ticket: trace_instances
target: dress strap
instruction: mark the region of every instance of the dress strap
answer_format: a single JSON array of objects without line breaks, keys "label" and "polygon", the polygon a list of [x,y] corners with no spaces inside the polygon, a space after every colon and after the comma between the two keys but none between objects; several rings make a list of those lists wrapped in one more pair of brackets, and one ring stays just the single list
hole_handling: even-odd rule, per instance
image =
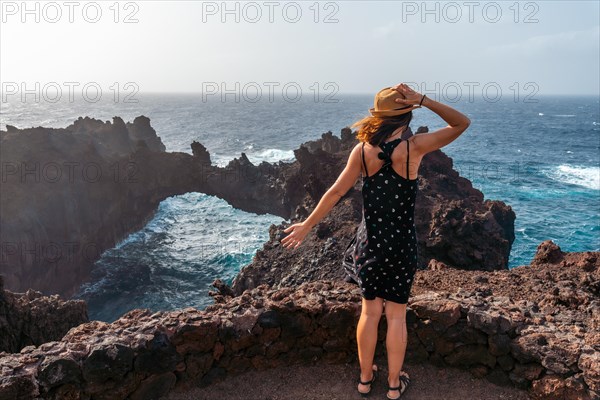
[{"label": "dress strap", "polygon": [[364,157],[364,148],[365,142],[363,142],[362,145],[361,155],[362,161],[364,168],[365,172],[365,176],[368,176],[368,172]]},{"label": "dress strap", "polygon": [[409,141],[408,139],[406,140],[407,146],[407,162],[406,175],[406,179],[410,179],[409,174]]}]

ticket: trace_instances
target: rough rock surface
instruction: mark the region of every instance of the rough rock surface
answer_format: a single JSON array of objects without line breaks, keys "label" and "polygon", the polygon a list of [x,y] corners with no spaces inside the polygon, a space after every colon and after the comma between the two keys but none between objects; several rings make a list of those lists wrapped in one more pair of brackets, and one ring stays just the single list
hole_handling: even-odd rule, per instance
[{"label": "rough rock surface", "polygon": [[25,293],[13,293],[3,289],[3,279],[0,274],[0,351],[11,352],[19,352],[23,347],[31,345],[38,346],[46,342],[61,339],[70,328],[89,321],[87,311],[87,306],[83,300],[74,300],[64,301],[56,295],[48,297],[30,289]]},{"label": "rough rock surface", "polygon": [[[153,399],[166,394],[174,387],[203,386],[244,371],[319,360],[332,363],[352,361],[356,356],[355,327],[360,311],[360,292],[355,285],[337,281],[318,281],[303,284],[295,288],[271,288],[265,283],[232,298],[232,293],[214,293],[216,303],[201,311],[191,308],[177,311],[152,313],[147,310],[133,310],[111,324],[93,321],[72,328],[61,340],[25,348],[16,354],[0,353],[0,398],[25,399],[40,397],[50,399]],[[419,271],[416,294],[411,298],[407,315],[409,342],[407,361],[414,363],[424,362],[467,369],[474,375],[501,385],[513,385],[528,389],[532,397],[540,399],[597,399],[600,395],[600,352],[599,317],[600,253],[564,253],[550,241],[540,244],[533,264],[509,271],[479,272],[456,271],[437,264],[435,269]],[[448,273],[455,285],[449,292],[438,288],[440,273]],[[385,315],[381,317],[377,355],[384,354]]]},{"label": "rough rock surface", "polygon": [[[319,140],[307,142],[295,150],[296,162],[253,165],[243,153],[223,168],[212,166],[208,150],[198,142],[191,143],[192,153],[167,152],[147,118],[142,115],[129,124],[116,116],[111,123],[85,117],[64,129],[38,128],[20,129],[10,126],[0,133],[0,154],[3,178],[0,199],[2,234],[0,273],[4,274],[7,288],[14,291],[39,290],[46,294],[57,293],[69,297],[89,275],[90,268],[104,250],[111,248],[129,234],[142,228],[153,215],[161,201],[171,196],[192,192],[200,192],[223,198],[236,208],[251,212],[275,214],[287,219],[304,218],[316,205],[323,193],[333,184],[346,163],[350,149],[357,143],[353,131],[344,127],[339,138],[328,131]],[[452,160],[440,151],[427,154],[420,168],[420,193],[416,216],[421,263],[423,267],[433,258],[458,268],[491,270],[506,269],[514,236],[514,211],[501,201],[483,201],[483,195],[452,168]],[[311,234],[306,243],[293,254],[283,254],[277,241],[284,226],[270,226],[271,239],[242,273],[234,286],[237,293],[260,282],[295,285],[313,279],[338,277],[341,251],[352,235],[360,218],[360,193],[353,188],[340,202],[333,211]],[[273,264],[290,266],[291,275],[282,275]]]},{"label": "rough rock surface", "polygon": [[[428,154],[424,157],[419,170],[419,189],[415,214],[415,220],[419,250],[419,265],[423,268],[433,259],[439,260],[455,268],[470,270],[499,270],[507,268],[511,246],[514,240],[514,223],[515,215],[511,207],[500,201],[483,200],[483,194],[472,186],[470,181],[460,176],[453,168],[452,159],[439,150]],[[361,183],[359,178],[354,189],[350,190],[321,222],[308,234],[301,246],[294,250],[282,248],[279,241],[287,234],[282,231],[290,224],[271,225],[269,231],[269,241],[258,251],[251,263],[243,268],[233,281],[232,288],[236,294],[265,282],[276,287],[294,287],[306,282],[323,279],[344,279],[343,271],[340,267],[340,256],[355,232],[362,215]],[[352,133],[348,128],[341,131],[341,144],[330,132],[318,140],[305,143],[295,153],[300,168],[299,175],[309,179],[298,183],[296,176],[289,177],[287,182],[290,188],[296,187],[295,191],[308,192],[296,209],[291,223],[300,221],[307,217],[330,185],[334,182],[347,160],[348,152],[356,142]],[[420,127],[417,134],[428,132],[427,127]],[[409,129],[405,137],[413,135]],[[337,165],[332,171],[330,165]]]}]

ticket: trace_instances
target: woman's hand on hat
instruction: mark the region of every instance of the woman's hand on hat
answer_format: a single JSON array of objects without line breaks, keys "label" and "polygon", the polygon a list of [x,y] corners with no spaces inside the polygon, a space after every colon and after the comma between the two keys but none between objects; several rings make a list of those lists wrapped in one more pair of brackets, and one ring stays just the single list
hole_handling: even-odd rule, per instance
[{"label": "woman's hand on hat", "polygon": [[280,241],[285,248],[297,248],[302,242],[310,230],[310,227],[303,222],[297,223],[291,225],[282,231],[287,233],[291,231],[291,233],[285,237]]},{"label": "woman's hand on hat", "polygon": [[421,94],[417,92],[412,89],[407,85],[403,83],[401,83],[392,87],[392,89],[396,90],[405,97],[404,99],[400,98],[395,99],[395,102],[405,105],[410,105],[419,104],[421,100],[422,96]]}]

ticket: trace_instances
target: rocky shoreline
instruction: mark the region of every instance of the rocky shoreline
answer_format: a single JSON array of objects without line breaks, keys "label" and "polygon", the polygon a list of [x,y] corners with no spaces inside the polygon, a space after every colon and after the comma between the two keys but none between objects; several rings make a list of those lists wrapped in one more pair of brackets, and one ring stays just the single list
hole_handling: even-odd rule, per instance
[{"label": "rocky shoreline", "polygon": [[[7,126],[7,131],[0,131],[0,155],[5,178],[0,196],[0,208],[3,214],[0,265],[6,288],[18,292],[34,289],[47,295],[56,293],[69,298],[89,277],[91,268],[104,250],[112,248],[129,234],[141,229],[154,214],[160,202],[170,196],[193,192],[201,192],[224,199],[236,208],[255,213],[271,213],[293,221],[306,217],[344,168],[350,149],[358,142],[349,128],[342,129],[339,137],[327,132],[318,140],[306,142],[294,151],[296,162],[253,165],[243,153],[223,168],[212,165],[209,152],[200,142],[191,143],[192,154],[166,151],[147,117],[139,116],[130,124],[115,116],[112,123],[81,117],[70,126],[60,129],[38,127],[23,129]],[[514,211],[502,201],[483,200],[483,194],[455,171],[450,158],[439,150],[425,156],[420,168],[420,185],[415,216],[420,252],[419,264],[424,268],[432,258],[462,269],[493,270],[506,269],[514,237]],[[327,217],[311,233],[302,249],[285,253],[278,245],[282,227],[270,226],[271,239],[238,278],[232,288],[238,293],[261,282],[286,285],[300,284],[274,270],[271,274],[267,265],[274,259],[293,270],[303,269],[307,275],[324,278],[340,277],[339,255],[355,230],[360,218],[360,181],[346,194]],[[426,126],[416,132],[427,132]]]},{"label": "rocky shoreline", "polygon": [[[111,324],[88,320],[84,302],[64,302],[57,296],[45,297],[39,292],[14,293],[0,290],[0,331],[5,352],[0,353],[0,399],[156,399],[173,389],[207,385],[251,369],[267,369],[287,364],[321,362],[340,363],[356,359],[355,327],[360,313],[360,292],[356,286],[345,282],[339,256],[360,220],[359,182],[335,207],[296,250],[283,249],[279,242],[286,224],[270,225],[270,238],[229,287],[216,279],[213,304],[202,311],[192,308],[166,312],[134,309]],[[519,387],[538,399],[600,399],[600,252],[565,253],[551,241],[542,242],[530,264],[507,270],[507,262],[514,237],[514,211],[503,202],[487,200],[452,168],[452,160],[440,151],[426,155],[420,170],[419,205],[415,211],[422,269],[416,275],[408,313],[408,361],[465,369],[496,384]],[[9,151],[14,162],[28,155],[24,143],[34,140],[49,160],[68,161],[57,154],[68,150],[72,160],[85,153],[105,167],[127,160],[139,168],[136,182],[106,182],[90,186],[80,182],[71,188],[84,210],[96,210],[79,221],[65,212],[70,203],[61,197],[66,186],[23,184],[14,180],[8,183],[15,195],[2,197],[2,210],[15,217],[3,223],[3,240],[32,240],[19,236],[18,223],[33,222],[33,243],[66,240],[52,225],[55,217],[65,218],[66,229],[96,240],[81,224],[95,225],[94,235],[108,235],[99,247],[107,246],[148,218],[161,200],[173,194],[198,191],[219,196],[239,208],[254,212],[271,212],[294,221],[304,218],[339,174],[355,141],[350,129],[343,129],[339,138],[329,132],[295,150],[297,162],[252,165],[243,154],[223,169],[211,165],[209,152],[198,142],[192,144],[193,155],[166,152],[146,119],[140,117],[130,125],[116,119],[112,124],[84,118],[64,130],[9,128],[1,134],[3,157]],[[55,263],[46,275],[36,276],[38,265],[26,259],[27,265],[9,254],[2,269],[8,289],[36,287],[48,291],[65,291],[85,275],[83,264]],[[42,207],[44,189],[58,196],[56,217]],[[385,317],[381,320],[378,355],[384,354]],[[64,282],[43,282],[59,270],[71,279]],[[40,202],[19,208],[27,196],[41,196]],[[109,213],[106,204],[94,199],[115,198]],[[225,178],[234,174],[238,177],[228,182]]]}]

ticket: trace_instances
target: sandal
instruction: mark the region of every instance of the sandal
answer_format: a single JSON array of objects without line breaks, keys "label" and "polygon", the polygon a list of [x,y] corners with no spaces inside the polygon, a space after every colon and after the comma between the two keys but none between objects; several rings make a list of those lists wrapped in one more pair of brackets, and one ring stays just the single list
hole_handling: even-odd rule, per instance
[{"label": "sandal", "polygon": [[400,381],[400,386],[394,387],[390,387],[388,384],[388,391],[399,391],[400,393],[401,394],[397,397],[390,397],[388,392],[387,394],[386,392],[386,397],[391,400],[395,400],[399,399],[406,390],[408,387],[410,383],[410,378],[408,374],[406,372],[402,371],[399,377]]},{"label": "sandal", "polygon": [[375,382],[377,375],[378,370],[376,365],[374,363],[373,368],[373,375],[371,380],[369,381],[363,382],[360,377],[360,374],[357,382],[363,385],[368,385],[370,389],[366,392],[362,392],[357,389],[358,393],[363,397],[368,397],[371,392],[373,383]]}]

